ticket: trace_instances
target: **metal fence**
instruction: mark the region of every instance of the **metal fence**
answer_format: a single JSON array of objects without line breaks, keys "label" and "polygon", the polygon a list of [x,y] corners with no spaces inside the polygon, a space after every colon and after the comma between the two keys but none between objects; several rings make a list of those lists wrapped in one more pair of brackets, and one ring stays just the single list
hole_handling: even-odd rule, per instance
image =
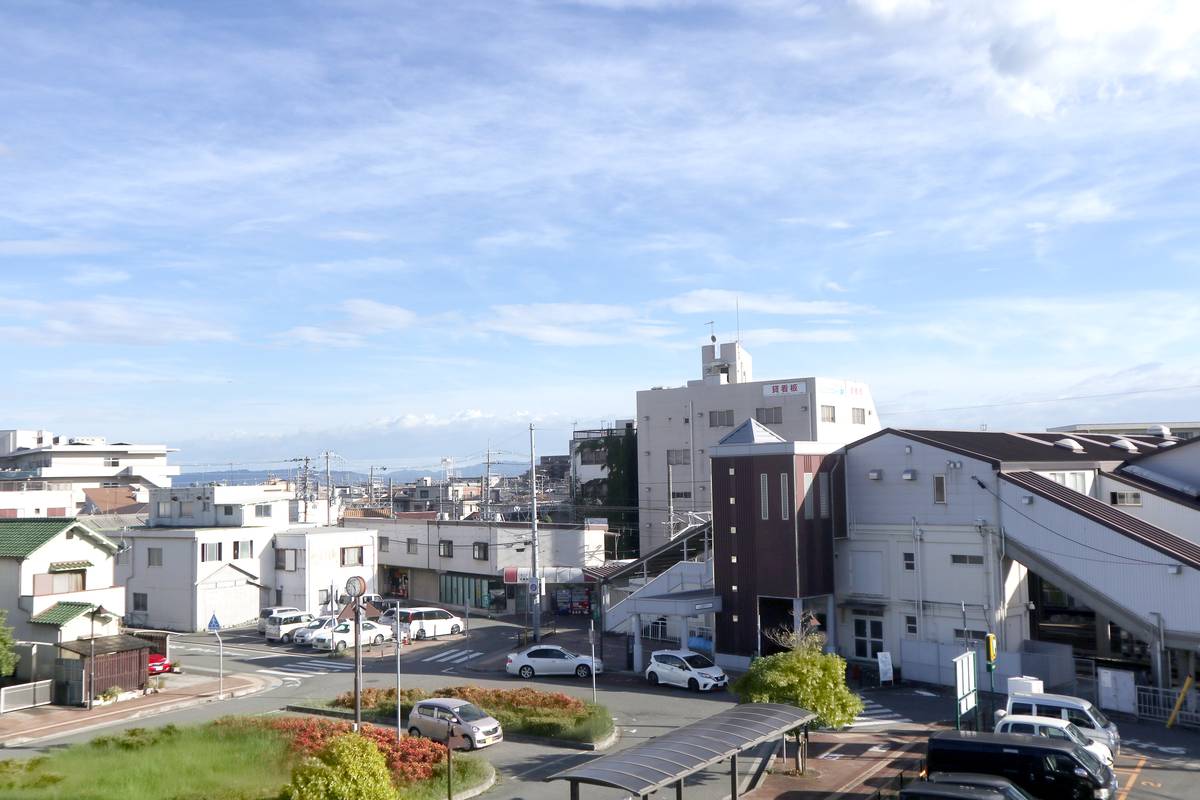
[{"label": "metal fence", "polygon": [[39,681],[11,686],[0,689],[0,714],[8,712],[50,704],[52,700],[52,680]]},{"label": "metal fence", "polygon": [[[1165,722],[1170,716],[1178,700],[1179,690],[1144,686],[1137,686],[1137,714],[1139,721],[1156,721]],[[1176,725],[1196,728],[1200,728],[1200,695],[1191,690],[1186,697],[1175,721]]]}]

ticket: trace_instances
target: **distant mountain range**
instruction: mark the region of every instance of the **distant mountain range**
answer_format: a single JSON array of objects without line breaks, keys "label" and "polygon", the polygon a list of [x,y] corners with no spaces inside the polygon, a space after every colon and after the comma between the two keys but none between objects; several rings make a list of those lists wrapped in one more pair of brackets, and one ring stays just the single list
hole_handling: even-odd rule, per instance
[{"label": "distant mountain range", "polygon": [[[195,484],[224,483],[236,485],[252,485],[262,483],[271,478],[292,479],[298,474],[294,469],[265,470],[225,469],[181,473],[172,483],[177,486]],[[410,482],[422,477],[441,478],[441,473],[424,470],[397,469],[384,472],[376,471],[376,480],[385,482],[390,478],[398,483]],[[369,478],[368,473],[340,470],[331,470],[331,478],[336,485],[365,484]],[[505,464],[501,465],[493,464],[492,475],[514,476],[524,474],[528,469],[519,465]],[[483,475],[486,467],[481,464],[456,468],[455,473],[458,477],[477,478]],[[312,474],[316,480],[323,483],[325,479],[324,470],[314,467]]]}]

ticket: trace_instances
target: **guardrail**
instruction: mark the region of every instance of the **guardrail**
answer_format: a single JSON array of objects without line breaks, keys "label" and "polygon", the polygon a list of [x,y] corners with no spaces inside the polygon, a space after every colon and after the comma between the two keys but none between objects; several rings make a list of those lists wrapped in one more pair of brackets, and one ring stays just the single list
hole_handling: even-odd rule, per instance
[{"label": "guardrail", "polygon": [[[1137,716],[1140,721],[1146,720],[1166,722],[1174,709],[1179,697],[1179,690],[1145,686],[1137,686]],[[1200,696],[1195,692],[1189,692],[1175,721],[1176,725],[1196,728],[1200,728]]]},{"label": "guardrail", "polygon": [[0,714],[48,704],[52,701],[53,680],[44,680],[29,683],[14,685],[0,689]]}]

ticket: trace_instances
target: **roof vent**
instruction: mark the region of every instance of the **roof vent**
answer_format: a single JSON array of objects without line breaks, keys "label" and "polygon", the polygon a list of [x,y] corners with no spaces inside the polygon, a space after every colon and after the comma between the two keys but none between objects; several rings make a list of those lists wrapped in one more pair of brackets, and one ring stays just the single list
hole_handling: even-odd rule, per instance
[{"label": "roof vent", "polygon": [[1139,451],[1135,443],[1127,439],[1120,438],[1111,442],[1109,446],[1132,453],[1137,453]]},{"label": "roof vent", "polygon": [[1168,426],[1160,424],[1154,424],[1147,427],[1147,434],[1153,436],[1168,438],[1172,436],[1171,430]]},{"label": "roof vent", "polygon": [[1078,441],[1066,437],[1054,442],[1055,446],[1078,453],[1085,451],[1083,447]]}]

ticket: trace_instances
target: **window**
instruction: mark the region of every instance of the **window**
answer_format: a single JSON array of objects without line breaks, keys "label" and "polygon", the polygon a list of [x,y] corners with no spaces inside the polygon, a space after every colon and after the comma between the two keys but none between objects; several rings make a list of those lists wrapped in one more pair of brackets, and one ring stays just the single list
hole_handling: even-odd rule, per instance
[{"label": "window", "polygon": [[581,465],[602,465],[607,463],[607,449],[602,446],[584,446],[579,449],[580,461]]},{"label": "window", "polygon": [[866,424],[866,410],[863,408],[852,408],[852,424]]},{"label": "window", "polygon": [[804,499],[803,503],[804,509],[804,518],[811,521],[814,517],[814,510],[813,512],[814,501],[812,488],[813,480],[813,473],[804,472],[803,475],[803,487]]},{"label": "window", "polygon": [[194,503],[190,502],[180,502],[180,517],[189,518],[194,515]]},{"label": "window", "polygon": [[821,519],[829,519],[831,513],[829,473],[823,472],[818,473],[818,500],[820,509],[819,514]]},{"label": "window", "polygon": [[86,590],[86,573],[83,569],[77,571],[37,574],[33,575],[33,595],[38,596],[82,591]]},{"label": "window", "polygon": [[918,631],[917,617],[912,615],[905,615],[905,629],[907,634],[913,636],[917,635]]},{"label": "window", "polygon": [[962,565],[983,566],[983,555],[955,554],[951,554],[951,563],[954,565]]},{"label": "window", "polygon": [[954,629],[954,635],[955,639],[963,640],[964,639],[972,641],[984,641],[986,637],[986,631],[969,629]]},{"label": "window", "polygon": [[667,449],[667,462],[669,466],[680,465],[690,465],[690,450],[686,449]]},{"label": "window", "polygon": [[147,550],[147,567],[159,567],[163,566],[163,549],[160,547],[149,547]]},{"label": "window", "polygon": [[454,543],[452,540],[439,540],[439,556],[443,558],[449,558],[453,557]]},{"label": "window", "polygon": [[873,619],[854,617],[854,657],[862,659],[874,659],[877,654],[883,650],[883,621],[879,619]]},{"label": "window", "polygon": [[234,505],[222,505],[222,512],[224,516],[234,516]]},{"label": "window", "polygon": [[120,459],[117,457],[104,457],[104,467],[120,467]]},{"label": "window", "polygon": [[781,512],[781,519],[786,520],[790,519],[789,499],[790,495],[790,475],[787,473],[780,473],[780,480]]},{"label": "window", "polygon": [[1017,715],[1030,716],[1034,715],[1033,705],[1031,703],[1019,702],[1013,702],[1011,705],[1011,715]]},{"label": "window", "polygon": [[836,411],[835,406],[829,405],[820,405],[821,422],[832,423],[836,422]]},{"label": "window", "polygon": [[730,563],[732,564],[736,564],[737,562],[737,556],[735,555],[731,555],[730,558]]},{"label": "window", "polygon": [[936,504],[946,504],[947,500],[946,493],[946,479],[945,475],[933,475],[933,502]]},{"label": "window", "polygon": [[675,490],[677,491],[672,491],[671,496],[674,499],[690,499],[692,495],[690,490]]},{"label": "window", "polygon": [[1096,724],[1087,714],[1080,710],[1076,709],[1066,708],[1068,721],[1077,726],[1085,730],[1094,729]]},{"label": "window", "polygon": [[379,552],[389,552],[390,542],[389,537],[380,537],[378,541],[378,546]]},{"label": "window", "polygon": [[904,571],[915,571],[915,552],[903,552],[902,554]]},{"label": "window", "polygon": [[737,530],[736,526],[730,526],[729,529],[729,533],[732,534],[736,534]]},{"label": "window", "polygon": [[255,505],[255,514],[256,518],[268,518],[272,516],[272,508],[270,504],[264,503]]},{"label": "window", "polygon": [[474,560],[487,561],[489,556],[488,551],[489,546],[487,542],[474,542],[472,550]]},{"label": "window", "polygon": [[1115,491],[1110,493],[1110,501],[1111,505],[1120,506],[1141,506],[1142,504],[1140,492],[1121,492]]},{"label": "window", "polygon": [[318,599],[320,605],[324,605],[330,602],[330,589],[320,589]]},{"label": "window", "polygon": [[252,540],[234,541],[233,556],[234,560],[253,558],[253,544]]},{"label": "window", "polygon": [[293,548],[282,548],[276,550],[276,562],[275,569],[285,571],[296,571],[296,561],[297,551]]},{"label": "window", "polygon": [[201,545],[201,558],[202,562],[213,561],[219,561],[222,557],[222,545],[219,541],[214,543],[205,543]]},{"label": "window", "polygon": [[762,520],[769,520],[769,494],[768,475],[764,473],[760,475],[760,512]]},{"label": "window", "polygon": [[407,547],[407,554],[417,554],[418,550],[418,540],[415,538],[408,538],[406,543]]},{"label": "window", "polygon": [[356,547],[346,547],[340,549],[340,558],[341,566],[361,566],[363,563],[363,547],[360,546]]},{"label": "window", "polygon": [[283,605],[283,590],[278,588],[275,591],[275,605]]},{"label": "window", "polygon": [[776,406],[774,407],[756,408],[755,415],[756,421],[763,425],[776,424],[782,424],[782,406]]},{"label": "window", "polygon": [[710,427],[732,427],[734,423],[734,414],[733,410],[722,410],[718,411],[709,411],[709,423]]},{"label": "window", "polygon": [[172,516],[172,503],[164,501],[162,502],[158,502],[157,507],[157,516],[164,517],[168,517]]},{"label": "window", "polygon": [[1009,733],[1034,735],[1036,733],[1035,726],[1031,723],[1011,723],[1005,731]]},{"label": "window", "polygon": [[148,595],[145,593],[135,593],[132,594],[133,608],[132,610],[136,612],[144,612],[148,611]]},{"label": "window", "polygon": [[101,484],[101,488],[119,488],[123,485],[117,481],[102,481]]}]

